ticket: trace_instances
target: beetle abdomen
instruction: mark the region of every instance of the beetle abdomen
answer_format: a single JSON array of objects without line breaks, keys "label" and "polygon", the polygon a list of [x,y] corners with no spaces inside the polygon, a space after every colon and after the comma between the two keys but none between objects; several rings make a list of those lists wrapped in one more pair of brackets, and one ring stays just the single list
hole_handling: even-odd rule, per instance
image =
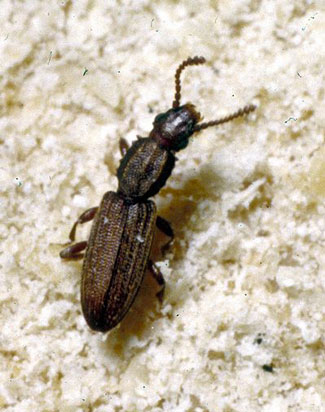
[{"label": "beetle abdomen", "polygon": [[89,326],[94,330],[105,332],[117,325],[125,315],[133,301],[140,287],[149,257],[153,236],[156,217],[156,207],[152,201],[147,201],[131,205],[125,202],[122,196],[113,192],[107,192],[104,196],[93,224],[84,260],[81,287],[81,300],[83,313]]}]

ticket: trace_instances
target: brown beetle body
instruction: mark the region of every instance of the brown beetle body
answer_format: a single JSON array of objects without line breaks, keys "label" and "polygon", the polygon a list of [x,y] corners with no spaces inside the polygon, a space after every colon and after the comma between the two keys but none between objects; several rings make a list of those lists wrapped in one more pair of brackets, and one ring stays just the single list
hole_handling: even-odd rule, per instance
[{"label": "brown beetle body", "polygon": [[[206,123],[200,123],[200,115],[191,103],[180,106],[180,75],[185,66],[202,64],[206,60],[200,56],[186,59],[178,68],[175,75],[176,85],[175,99],[171,109],[155,117],[152,130],[147,138],[140,138],[128,149],[125,141],[121,140],[120,146],[123,156],[117,172],[118,182],[118,192],[106,192],[99,208],[91,208],[82,214],[72,228],[69,239],[74,242],[77,225],[95,218],[88,241],[78,242],[62,250],[60,254],[61,258],[75,259],[83,256],[80,252],[86,249],[83,266],[81,289],[81,300],[83,313],[90,328],[103,332],[110,330],[120,322],[128,311],[139,290],[145,271],[148,265],[159,284],[164,288],[164,279],[159,271],[149,259],[155,225],[167,235],[173,238],[173,232],[167,221],[156,214],[155,204],[148,199],[159,192],[171,174],[176,162],[175,152],[183,149],[188,145],[189,139],[193,134],[208,127],[224,123],[253,111],[255,106],[249,105],[226,117]],[[158,295],[162,298],[163,288]]]},{"label": "brown beetle body", "polygon": [[130,205],[119,195],[113,192],[107,192],[104,196],[93,223],[86,251],[83,265],[81,287],[81,300],[83,313],[88,324],[93,330],[106,331],[117,325],[127,312],[135,297],[140,287],[150,254],[156,219],[156,206],[151,200]]},{"label": "brown beetle body", "polygon": [[146,199],[154,195],[159,192],[160,188],[164,186],[174,167],[175,163],[175,157],[173,153],[166,150],[159,145],[154,139],[148,138],[141,138],[134,142],[123,158],[117,171],[117,175],[119,182],[118,192],[125,196],[131,203]]}]

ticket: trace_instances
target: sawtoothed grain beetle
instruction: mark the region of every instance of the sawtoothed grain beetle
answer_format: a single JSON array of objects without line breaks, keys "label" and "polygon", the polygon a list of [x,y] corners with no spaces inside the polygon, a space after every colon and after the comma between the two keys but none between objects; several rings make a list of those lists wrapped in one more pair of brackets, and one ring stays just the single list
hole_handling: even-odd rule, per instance
[{"label": "sawtoothed grain beetle", "polygon": [[[75,259],[84,257],[81,286],[81,303],[84,316],[90,328],[97,331],[106,332],[116,326],[127,313],[139,290],[146,268],[149,268],[161,287],[159,297],[162,298],[165,283],[162,274],[150,259],[150,255],[155,225],[173,240],[173,232],[168,222],[157,214],[155,203],[148,199],[160,191],[171,174],[176,162],[175,152],[183,149],[188,145],[189,139],[193,134],[207,128],[227,122],[253,111],[255,106],[249,105],[224,118],[200,124],[201,117],[193,104],[189,103],[180,106],[181,90],[180,74],[186,66],[204,64],[205,58],[196,56],[185,60],[176,70],[175,79],[176,90],[172,108],[155,117],[152,130],[147,138],[139,138],[129,147],[124,139],[120,139],[120,149],[123,156],[117,171],[118,185],[117,193],[110,191],[105,194],[99,207],[92,208],[84,212],[74,224],[70,233],[70,241],[74,243],[77,225],[94,219],[89,240],[72,244],[61,251],[60,256],[64,259]],[[86,254],[81,253],[84,249]]]}]

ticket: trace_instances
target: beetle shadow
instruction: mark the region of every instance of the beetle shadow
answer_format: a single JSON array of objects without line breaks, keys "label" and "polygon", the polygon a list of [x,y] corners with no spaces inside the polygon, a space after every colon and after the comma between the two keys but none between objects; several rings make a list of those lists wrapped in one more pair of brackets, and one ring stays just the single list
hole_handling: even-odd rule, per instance
[{"label": "beetle shadow", "polygon": [[[137,341],[149,341],[153,324],[158,318],[162,316],[160,312],[160,303],[156,295],[156,294],[159,289],[147,269],[143,282],[131,308],[119,325],[108,334],[105,345],[105,349],[112,355],[120,357],[126,357],[130,346],[135,347]],[[143,347],[142,343],[139,347]]]},{"label": "beetle shadow", "polygon": [[[180,188],[174,189],[168,186],[161,190],[159,197],[157,195],[158,211],[157,213],[169,221],[174,231],[175,239],[171,246],[171,250],[177,249],[174,259],[181,260],[185,254],[180,245],[177,239],[179,234],[186,228],[193,214],[196,213],[200,201],[207,199],[214,199],[219,198],[223,191],[225,186],[223,179],[219,176],[211,165],[200,165],[195,176],[196,177],[187,178]],[[117,356],[124,356],[128,350],[131,340],[137,339],[140,341],[145,340],[149,341],[152,329],[154,324],[158,325],[157,320],[165,316],[161,312],[161,304],[156,295],[160,289],[156,282],[151,275],[149,270],[147,270],[139,292],[130,310],[117,328],[113,329],[109,334],[106,343],[106,350]],[[161,248],[168,240],[169,238],[156,229],[151,258],[154,262],[163,259]],[[170,198],[170,201],[162,202],[161,198]],[[168,277],[165,282],[168,284]],[[162,207],[159,206],[163,203]]]},{"label": "beetle shadow", "polygon": [[177,260],[183,259],[186,253],[186,248],[182,247],[179,242],[186,230],[186,228],[193,227],[192,219],[193,215],[197,214],[198,207],[202,204],[202,201],[211,200],[215,201],[219,199],[222,194],[227,188],[227,183],[222,176],[218,175],[215,168],[211,165],[207,164],[201,164],[198,168],[193,177],[185,179],[184,183],[180,188],[174,189],[170,187],[166,187],[161,191],[161,195],[167,197],[171,197],[171,201],[167,203],[165,202],[162,206],[158,208],[158,213],[171,223],[173,229],[175,234],[175,240],[172,246],[174,254]]}]

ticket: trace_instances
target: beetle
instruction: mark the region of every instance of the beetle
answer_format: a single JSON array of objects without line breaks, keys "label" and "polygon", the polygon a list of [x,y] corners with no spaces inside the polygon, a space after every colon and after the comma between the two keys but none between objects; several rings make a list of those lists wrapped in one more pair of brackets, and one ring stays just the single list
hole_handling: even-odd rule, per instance
[{"label": "beetle", "polygon": [[204,64],[206,58],[195,56],[187,59],[180,64],[175,73],[175,95],[172,108],[156,116],[153,122],[153,128],[146,138],[140,137],[129,147],[124,139],[120,139],[120,149],[122,156],[117,172],[118,188],[116,192],[110,191],[105,193],[99,207],[94,207],[84,212],[74,224],[69,234],[70,242],[75,242],[75,238],[77,226],[94,219],[90,234],[89,240],[72,244],[60,252],[60,257],[64,259],[84,258],[81,285],[81,303],[84,316],[89,327],[95,331],[106,332],[118,325],[130,308],[140,288],[146,268],[150,269],[161,288],[158,297],[162,299],[165,283],[162,274],[150,259],[150,254],[154,232],[156,226],[171,238],[167,245],[173,240],[173,231],[169,223],[157,214],[155,203],[149,199],[160,191],[171,174],[177,159],[174,154],[188,146],[190,137],[201,130],[227,122],[256,110],[254,105],[248,105],[234,113],[220,119],[200,124],[201,117],[192,103],[180,104],[181,94],[181,73],[187,66]]}]

